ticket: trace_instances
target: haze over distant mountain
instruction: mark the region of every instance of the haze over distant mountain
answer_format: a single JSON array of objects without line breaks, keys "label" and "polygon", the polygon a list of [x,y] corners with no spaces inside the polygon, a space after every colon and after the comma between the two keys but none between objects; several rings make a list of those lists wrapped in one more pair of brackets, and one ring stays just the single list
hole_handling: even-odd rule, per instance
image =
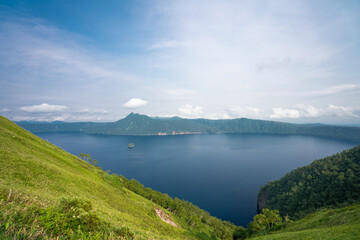
[{"label": "haze over distant mountain", "polygon": [[360,127],[354,127],[339,126],[315,124],[296,124],[272,121],[258,120],[243,118],[220,120],[198,119],[186,119],[178,117],[166,118],[151,117],[135,113],[131,113],[123,119],[109,123],[75,122],[77,123],[59,122],[16,122],[21,126],[34,133],[57,132],[81,132],[89,134],[129,135],[170,135],[193,134],[202,134],[209,133],[213,134],[222,133],[240,133],[263,134],[276,134],[299,135],[305,135],[360,142]]}]

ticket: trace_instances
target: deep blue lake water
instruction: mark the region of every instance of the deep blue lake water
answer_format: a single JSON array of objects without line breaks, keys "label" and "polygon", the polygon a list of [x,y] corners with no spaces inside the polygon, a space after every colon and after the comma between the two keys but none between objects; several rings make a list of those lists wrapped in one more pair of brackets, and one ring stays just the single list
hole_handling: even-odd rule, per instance
[{"label": "deep blue lake water", "polygon": [[[275,180],[281,177],[289,171],[308,164],[314,160],[328,156],[356,145],[355,143],[304,136],[293,136],[250,134],[191,135],[173,136],[125,136],[91,135],[76,133],[50,133],[48,134],[36,134],[40,137],[75,155],[82,153],[89,153],[91,157],[97,159],[102,169],[121,174],[129,179],[134,178],[146,186],[172,196],[189,201],[222,219],[230,221],[237,225],[247,225],[256,213],[256,205],[258,189],[270,180]],[[131,149],[127,147],[129,142],[135,143],[135,148]]]}]

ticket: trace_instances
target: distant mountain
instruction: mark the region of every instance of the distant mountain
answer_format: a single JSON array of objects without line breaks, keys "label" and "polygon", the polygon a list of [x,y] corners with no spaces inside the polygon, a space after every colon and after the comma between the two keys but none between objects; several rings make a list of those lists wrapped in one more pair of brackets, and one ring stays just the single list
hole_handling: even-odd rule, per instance
[{"label": "distant mountain", "polygon": [[174,118],[152,118],[145,115],[135,114],[137,113],[131,113],[125,118],[115,122],[111,123],[99,124],[87,130],[87,133],[96,134],[104,134],[127,135],[150,135],[167,134],[192,133],[202,133],[207,132],[207,127],[193,121],[189,119],[183,119],[178,117]]},{"label": "distant mountain", "polygon": [[188,134],[221,133],[242,133],[273,134],[304,135],[322,137],[360,142],[360,127],[354,127],[338,126],[315,124],[296,124],[272,121],[248,119],[246,118],[220,120],[198,119],[186,119],[178,117],[166,118],[151,117],[135,113],[131,113],[123,119],[115,122],[107,123],[102,123],[80,122],[75,123],[59,122],[52,122],[48,123],[40,122],[36,123],[32,122],[17,122],[17,124],[34,133],[57,132],[81,132],[91,134],[129,135],[165,135]]}]

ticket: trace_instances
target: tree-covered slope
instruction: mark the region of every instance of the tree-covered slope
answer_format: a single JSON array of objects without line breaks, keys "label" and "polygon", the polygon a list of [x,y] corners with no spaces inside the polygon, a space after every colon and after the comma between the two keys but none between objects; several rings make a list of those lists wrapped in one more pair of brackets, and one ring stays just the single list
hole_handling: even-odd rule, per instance
[{"label": "tree-covered slope", "polygon": [[290,172],[280,179],[276,181],[269,182],[260,190],[258,198],[258,205],[260,209],[265,208],[274,209],[278,209],[282,215],[287,215],[297,218],[305,215],[304,214],[313,212],[317,209],[324,207],[335,206],[343,206],[354,203],[360,202],[360,145],[353,148],[323,159],[314,161],[313,163],[307,166],[298,168]]},{"label": "tree-covered slope", "polygon": [[109,123],[76,123],[54,122],[48,123],[44,122],[40,123],[32,122],[18,122],[19,125],[34,133],[51,132],[82,132],[92,134],[132,135],[156,135],[160,133],[172,134],[187,133],[245,133],[268,134],[281,134],[302,135],[322,137],[360,142],[360,127],[354,127],[335,126],[325,125],[295,124],[272,121],[256,120],[243,118],[239,119],[213,120],[205,119],[185,119],[177,117],[169,118],[154,118],[139,114],[131,113],[125,118],[115,122]]},{"label": "tree-covered slope", "polygon": [[[146,199],[145,195],[140,196],[129,189],[143,193],[132,184],[135,180],[129,181],[121,176],[104,172],[98,167],[92,165],[35,136],[3,117],[0,117],[0,239],[26,238],[31,239],[56,238],[62,236],[66,239],[73,235],[76,240],[80,236],[97,239],[116,239],[120,236],[129,237],[133,236],[137,239],[217,239],[230,239],[235,226],[231,224],[212,217],[206,212],[185,201],[174,199],[150,189],[146,189],[146,193],[155,197]],[[155,213],[155,209],[163,209],[180,228],[172,226],[162,221]],[[63,236],[65,229],[69,235]],[[95,232],[90,232],[85,229],[91,229]],[[169,204],[175,208],[168,207]],[[128,230],[131,234],[127,235]]]}]

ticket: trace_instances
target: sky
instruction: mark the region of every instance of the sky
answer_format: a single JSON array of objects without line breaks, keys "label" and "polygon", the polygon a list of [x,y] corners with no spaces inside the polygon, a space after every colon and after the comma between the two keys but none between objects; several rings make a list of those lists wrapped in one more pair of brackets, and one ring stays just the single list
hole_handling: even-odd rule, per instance
[{"label": "sky", "polygon": [[88,121],[103,122],[120,120],[132,111],[151,116],[218,119],[249,118],[301,123],[360,124],[360,1],[354,0],[341,1],[335,0],[272,1],[242,0],[147,0],[123,1],[67,0],[39,1],[0,0],[0,115],[16,121]]}]

